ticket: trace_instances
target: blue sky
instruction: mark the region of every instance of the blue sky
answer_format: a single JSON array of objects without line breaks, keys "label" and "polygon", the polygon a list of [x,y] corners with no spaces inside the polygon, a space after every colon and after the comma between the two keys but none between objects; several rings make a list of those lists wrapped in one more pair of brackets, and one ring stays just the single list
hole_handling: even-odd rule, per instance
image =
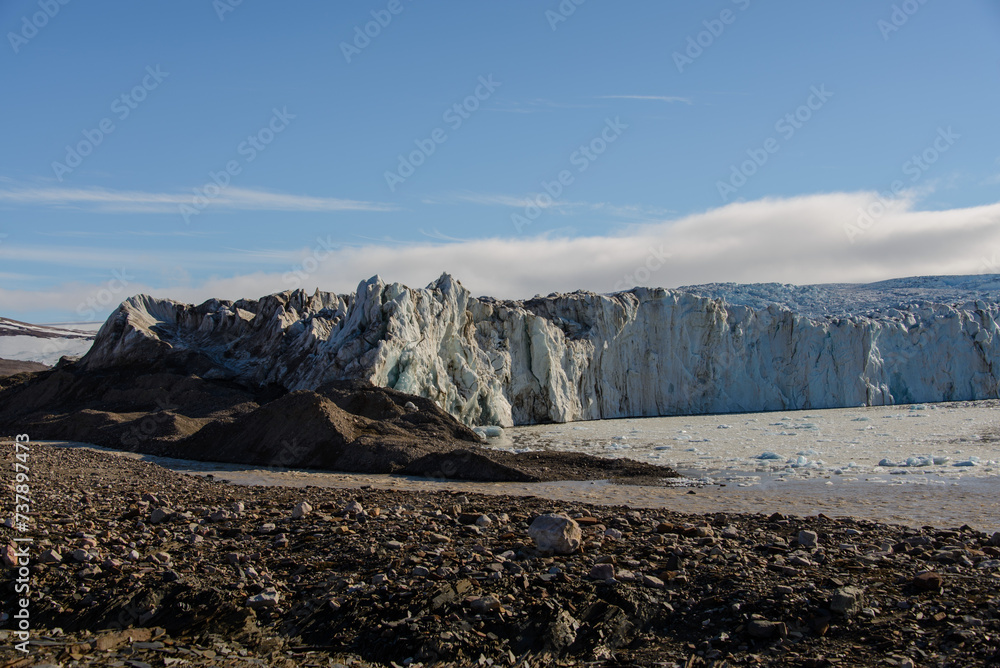
[{"label": "blue sky", "polygon": [[0,87],[5,93],[0,154],[0,315],[36,321],[102,319],[124,298],[139,291],[184,300],[251,297],[296,287],[348,291],[372,274],[421,286],[449,270],[476,293],[513,297],[580,288],[607,291],[642,284],[673,286],[710,281],[858,281],[921,273],[970,273],[993,270],[1000,244],[1000,130],[1000,4],[986,0],[908,0],[647,2],[353,2],[113,1],[7,0],[0,5]]}]

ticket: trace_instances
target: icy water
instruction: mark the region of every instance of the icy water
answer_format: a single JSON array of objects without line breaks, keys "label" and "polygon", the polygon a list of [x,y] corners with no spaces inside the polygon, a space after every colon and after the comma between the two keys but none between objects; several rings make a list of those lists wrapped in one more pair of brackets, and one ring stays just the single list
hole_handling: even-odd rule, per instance
[{"label": "icy water", "polygon": [[500,438],[489,439],[492,446],[513,451],[546,450],[583,452],[599,456],[624,457],[671,466],[684,475],[710,482],[725,482],[747,487],[778,477],[796,480],[830,476],[863,477],[876,481],[887,476],[917,476],[936,483],[970,476],[985,477],[1000,474],[1000,401],[976,402],[761,413],[622,419],[522,427],[506,430]]},{"label": "icy water", "polygon": [[663,508],[692,513],[719,512],[781,513],[803,515],[851,516],[914,526],[956,527],[966,524],[988,532],[1000,529],[1000,401],[810,411],[630,419],[512,428],[490,444],[510,450],[541,449],[577,451],[606,456],[622,456],[672,466],[688,478],[681,486],[662,487],[617,485],[605,481],[545,483],[469,483],[384,475],[369,475],[266,468],[162,458],[110,451],[124,456],[140,457],[179,472],[213,476],[238,484],[356,488],[363,486],[415,491],[448,489],[469,492],[543,497],[562,501]]}]

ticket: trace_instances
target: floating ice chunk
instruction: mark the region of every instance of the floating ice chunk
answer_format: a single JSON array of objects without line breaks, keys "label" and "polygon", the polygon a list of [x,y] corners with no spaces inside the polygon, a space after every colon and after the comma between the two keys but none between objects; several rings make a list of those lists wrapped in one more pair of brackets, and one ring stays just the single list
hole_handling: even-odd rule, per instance
[{"label": "floating ice chunk", "polygon": [[932,458],[933,464],[938,465],[944,465],[950,461],[950,457],[946,456],[934,456]]},{"label": "floating ice chunk", "polygon": [[921,404],[915,404],[910,406],[909,405],[909,410],[914,411],[926,410],[926,406]]},{"label": "floating ice chunk", "polygon": [[883,467],[897,467],[898,464],[886,458],[884,458],[879,461],[878,466]]},{"label": "floating ice chunk", "polygon": [[804,456],[815,456],[821,454],[812,448],[796,453],[797,455]]},{"label": "floating ice chunk", "polygon": [[954,463],[953,466],[958,467],[970,467],[979,466],[980,462],[979,458],[973,456],[967,460],[959,462]]},{"label": "floating ice chunk", "polygon": [[731,428],[731,425],[725,424],[719,424],[717,427],[717,429],[727,429]]},{"label": "floating ice chunk", "polygon": [[853,418],[852,422],[853,421],[856,421],[861,422],[870,420],[871,419],[865,416],[861,416],[859,417]]},{"label": "floating ice chunk", "polygon": [[808,458],[800,455],[795,460],[789,459],[788,461],[793,468],[799,468],[807,466],[809,462]]},{"label": "floating ice chunk", "polygon": [[930,457],[916,456],[908,457],[905,464],[909,467],[918,467],[929,466],[933,464],[933,459]]},{"label": "floating ice chunk", "polygon": [[673,446],[667,445],[659,445],[661,446],[656,446],[655,445],[654,450],[660,451],[667,450],[671,450]]},{"label": "floating ice chunk", "polygon": [[785,458],[771,451],[766,451],[758,455],[751,458],[761,460],[781,460]]},{"label": "floating ice chunk", "polygon": [[473,428],[473,431],[483,438],[486,439],[495,439],[503,437],[503,431],[502,427],[494,425],[487,425],[485,426],[477,426]]}]

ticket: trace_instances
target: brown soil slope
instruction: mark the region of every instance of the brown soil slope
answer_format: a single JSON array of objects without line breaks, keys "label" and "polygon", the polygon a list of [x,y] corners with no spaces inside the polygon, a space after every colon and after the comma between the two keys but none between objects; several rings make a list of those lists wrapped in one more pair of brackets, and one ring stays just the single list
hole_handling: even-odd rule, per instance
[{"label": "brown soil slope", "polygon": [[571,479],[675,478],[672,469],[626,460],[610,460],[575,454],[535,453],[517,455],[486,448],[479,437],[430,400],[359,381],[337,381],[314,390],[289,392],[279,387],[248,388],[231,381],[204,379],[178,368],[155,365],[84,372],[72,363],[48,371],[0,379],[0,434],[28,433],[33,440],[72,440],[155,455],[266,466],[318,468],[367,473],[389,473],[489,481],[529,481]]}]

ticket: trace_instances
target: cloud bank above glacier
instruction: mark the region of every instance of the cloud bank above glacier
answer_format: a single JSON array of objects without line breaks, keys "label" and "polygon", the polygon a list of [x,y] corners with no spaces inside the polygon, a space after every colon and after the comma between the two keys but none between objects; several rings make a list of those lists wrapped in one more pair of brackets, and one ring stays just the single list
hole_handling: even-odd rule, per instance
[{"label": "cloud bank above glacier", "polygon": [[[714,282],[780,282],[789,283],[864,282],[915,275],[1000,273],[1000,204],[938,211],[917,210],[916,194],[893,198],[865,192],[823,194],[737,203],[680,218],[625,228],[611,235],[574,237],[549,235],[443,241],[403,244],[374,242],[346,247],[334,232],[298,249],[273,249],[265,251],[210,250],[198,255],[187,253],[167,258],[180,277],[197,263],[213,263],[221,276],[198,282],[174,278],[155,283],[144,277],[116,281],[114,286],[81,281],[43,290],[0,289],[0,299],[10,311],[25,316],[33,312],[64,313],[69,320],[97,311],[101,318],[129,295],[143,293],[195,303],[211,298],[256,297],[295,288],[353,293],[359,281],[376,274],[418,288],[449,271],[475,294],[514,298],[580,289],[606,293],[639,285],[665,287]],[[71,267],[142,266],[143,253],[111,248],[90,252],[0,244],[0,258],[23,258],[37,252],[39,261],[54,257]]]}]

